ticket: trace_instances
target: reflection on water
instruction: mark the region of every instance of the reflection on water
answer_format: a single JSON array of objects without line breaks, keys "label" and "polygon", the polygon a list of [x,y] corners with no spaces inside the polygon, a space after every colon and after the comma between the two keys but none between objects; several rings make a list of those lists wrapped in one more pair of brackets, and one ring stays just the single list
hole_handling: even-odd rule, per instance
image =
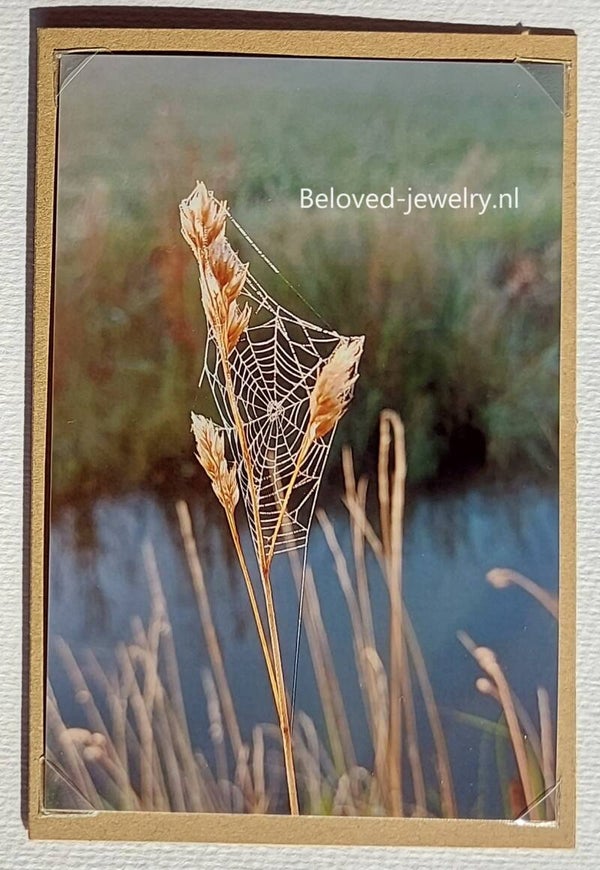
[{"label": "reflection on water", "polygon": [[[512,686],[535,720],[536,687],[546,686],[555,705],[557,640],[554,619],[519,589],[494,590],[485,580],[486,572],[496,566],[515,568],[555,594],[558,588],[558,500],[556,492],[530,485],[517,488],[475,488],[459,493],[418,495],[409,506],[404,535],[404,597],[422,647],[447,734],[460,813],[471,816],[483,787],[486,795],[477,812],[491,817],[503,814],[498,788],[485,788],[485,743],[480,731],[457,720],[454,711],[464,711],[497,720],[496,703],[478,694],[473,684],[480,672],[455,635],[461,629],[496,651]],[[200,679],[200,667],[208,664],[192,588],[181,545],[174,505],[143,494],[98,502],[87,517],[67,511],[51,526],[49,636],[62,635],[77,657],[88,647],[109,668],[117,642],[130,640],[131,617],[149,618],[150,603],[140,548],[147,538],[153,543],[173,627],[193,743],[211,756],[207,714]],[[218,516],[216,502],[198,500],[190,506],[214,618],[243,733],[248,735],[256,722],[273,721],[272,702],[241,578]],[[370,742],[354,665],[351,628],[331,555],[317,523],[311,531],[308,557],[314,571],[323,614],[360,764],[370,767]],[[298,600],[285,557],[274,564],[275,595],[287,673],[291,675]],[[67,724],[84,725],[84,718],[50,642],[49,675]],[[367,563],[378,645],[385,661],[388,615],[386,594],[374,559]],[[308,650],[302,641],[297,703],[320,727],[322,720]],[[349,526],[342,505],[328,508],[344,552],[351,554]],[[427,735],[423,735],[424,759],[430,755]]]}]

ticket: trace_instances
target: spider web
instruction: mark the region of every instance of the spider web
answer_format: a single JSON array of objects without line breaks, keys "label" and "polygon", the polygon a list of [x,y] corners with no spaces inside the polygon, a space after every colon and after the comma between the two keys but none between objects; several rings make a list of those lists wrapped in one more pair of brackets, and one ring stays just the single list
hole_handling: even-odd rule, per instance
[{"label": "spider web", "polygon": [[[251,462],[253,483],[258,496],[260,522],[265,550],[270,549],[286,491],[293,475],[301,445],[308,425],[310,396],[322,364],[341,343],[349,342],[349,338],[302,319],[276,302],[249,272],[239,303],[249,302],[252,308],[250,324],[229,357],[228,363],[239,412],[242,419]],[[298,474],[272,551],[277,554],[306,547],[317,495],[335,428],[313,443]],[[209,323],[203,373],[207,379],[222,420],[229,445],[238,469],[238,478],[255,551],[259,553],[258,537],[248,474],[227,395],[225,376],[213,329]],[[254,247],[270,266],[274,268],[258,248]]]}]

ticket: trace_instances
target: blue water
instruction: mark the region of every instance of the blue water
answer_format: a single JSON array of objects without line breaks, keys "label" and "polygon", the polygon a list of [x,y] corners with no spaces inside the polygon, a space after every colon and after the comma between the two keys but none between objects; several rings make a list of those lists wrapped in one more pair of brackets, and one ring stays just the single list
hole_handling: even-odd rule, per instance
[{"label": "blue water", "polygon": [[[460,815],[472,816],[476,811],[492,818],[503,814],[492,749],[478,729],[457,719],[457,710],[498,720],[498,705],[475,690],[478,667],[457,639],[457,631],[464,630],[478,643],[495,649],[511,685],[535,721],[537,687],[545,686],[556,704],[557,625],[550,615],[519,588],[496,590],[485,581],[486,572],[495,567],[508,567],[523,573],[556,595],[558,588],[558,498],[554,491],[526,485],[510,488],[495,486],[441,494],[420,494],[409,502],[405,524],[403,579],[405,601],[421,645],[448,739]],[[192,740],[211,757],[207,714],[200,681],[200,666],[208,664],[190,578],[182,551],[174,507],[144,494],[98,502],[85,519],[68,511],[51,527],[49,635],[61,634],[77,657],[88,647],[109,667],[117,641],[129,641],[131,617],[149,618],[148,588],[140,548],[147,538],[154,546],[173,628]],[[273,720],[271,697],[243,585],[224,531],[213,521],[215,503],[198,500],[190,506],[215,623],[242,730],[249,737],[254,723]],[[355,667],[350,622],[332,557],[316,521],[310,535],[308,558],[314,570],[323,614],[360,764],[371,766],[370,743]],[[285,557],[274,565],[275,594],[287,677],[291,675],[298,600]],[[382,659],[386,659],[388,620],[387,594],[374,558],[367,562],[377,641]],[[84,719],[50,641],[49,676],[68,725],[84,725]],[[302,638],[297,703],[321,728],[322,720],[309,653]],[[342,547],[351,563],[348,517],[340,504],[327,508]],[[425,728],[421,735],[425,766],[432,772],[431,741]],[[417,716],[426,721],[417,701]]]}]

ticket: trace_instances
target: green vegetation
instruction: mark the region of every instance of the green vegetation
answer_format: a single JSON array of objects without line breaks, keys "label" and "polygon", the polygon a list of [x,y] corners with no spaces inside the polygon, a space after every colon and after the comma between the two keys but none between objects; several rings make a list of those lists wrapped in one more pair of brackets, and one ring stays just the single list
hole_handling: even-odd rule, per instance
[{"label": "green vegetation", "polygon": [[[480,468],[504,476],[522,470],[555,478],[558,411],[558,361],[561,113],[527,73],[514,66],[416,64],[173,58],[126,58],[98,56],[61,93],[54,344],[53,491],[56,501],[197,474],[189,425],[189,407],[211,413],[206,397],[194,387],[202,366],[204,327],[193,264],[179,233],[178,203],[200,177],[229,201],[235,216],[309,303],[339,332],[364,333],[367,338],[352,418],[341,423],[340,443],[350,441],[367,468],[375,454],[378,414],[384,406],[400,411],[406,424],[409,473],[414,483]],[[496,194],[519,186],[521,209],[478,216],[469,212],[301,211],[299,188],[381,192],[391,186],[427,191],[469,189]],[[302,312],[302,304],[240,239],[240,251],[272,292]]]}]

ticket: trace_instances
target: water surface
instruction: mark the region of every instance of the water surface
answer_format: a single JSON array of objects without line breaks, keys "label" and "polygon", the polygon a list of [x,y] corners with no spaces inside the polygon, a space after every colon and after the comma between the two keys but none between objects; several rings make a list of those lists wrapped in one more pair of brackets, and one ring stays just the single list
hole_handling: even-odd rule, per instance
[{"label": "water surface", "polygon": [[[461,815],[502,815],[502,802],[495,778],[493,753],[479,730],[456,719],[457,710],[497,720],[500,713],[494,701],[478,694],[473,683],[481,672],[457,639],[457,631],[465,630],[477,643],[494,648],[513,688],[535,720],[536,688],[546,686],[555,705],[557,644],[556,624],[550,615],[520,589],[495,590],[485,580],[486,572],[495,567],[515,568],[555,594],[558,587],[558,500],[555,491],[533,485],[507,488],[495,485],[454,492],[418,495],[409,501],[404,534],[404,597],[420,642],[442,716],[449,747]],[[211,757],[206,704],[201,688],[200,667],[209,665],[189,574],[183,553],[174,504],[141,493],[118,499],[98,501],[85,517],[71,509],[53,524],[51,534],[49,636],[62,635],[77,656],[90,647],[109,669],[117,642],[131,640],[131,617],[149,618],[150,602],[141,549],[147,539],[154,547],[173,629],[193,744]],[[274,720],[271,698],[243,584],[231,549],[216,516],[214,500],[196,499],[190,506],[213,614],[243,735],[249,737],[255,723]],[[310,534],[308,558],[315,575],[321,606],[360,764],[371,767],[370,742],[355,669],[350,622],[330,551],[316,521]],[[292,670],[298,599],[285,557],[274,564],[274,584],[287,678]],[[385,662],[388,633],[388,597],[374,558],[367,561],[376,633],[381,656]],[[70,726],[86,723],[50,641],[49,674],[65,720]],[[323,725],[309,653],[303,636],[296,705]],[[352,562],[348,518],[341,503],[327,508],[344,552]],[[432,753],[428,734],[422,731],[424,763],[430,766]],[[425,721],[418,703],[417,714]]]}]

